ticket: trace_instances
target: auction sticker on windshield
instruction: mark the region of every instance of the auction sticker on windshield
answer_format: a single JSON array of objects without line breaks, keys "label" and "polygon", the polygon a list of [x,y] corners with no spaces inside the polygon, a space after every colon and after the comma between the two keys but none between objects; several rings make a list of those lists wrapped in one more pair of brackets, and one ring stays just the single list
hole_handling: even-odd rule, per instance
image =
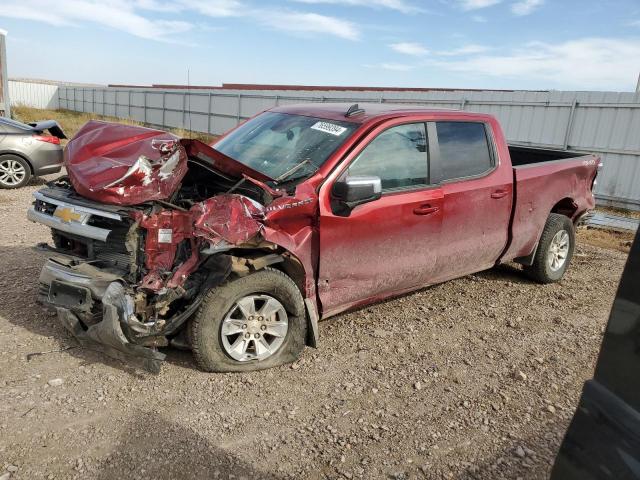
[{"label": "auction sticker on windshield", "polygon": [[327,122],[319,121],[309,128],[338,136],[342,135],[347,129],[347,128]]}]

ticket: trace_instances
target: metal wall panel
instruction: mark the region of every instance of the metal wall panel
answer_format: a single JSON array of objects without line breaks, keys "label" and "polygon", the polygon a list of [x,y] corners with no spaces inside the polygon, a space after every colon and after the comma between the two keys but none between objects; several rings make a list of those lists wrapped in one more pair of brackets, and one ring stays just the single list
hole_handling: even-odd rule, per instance
[{"label": "metal wall panel", "polygon": [[58,99],[58,86],[50,84],[25,82],[9,80],[8,87],[9,97],[11,101],[11,105],[22,105],[44,109],[55,109],[59,108]]},{"label": "metal wall panel", "polygon": [[437,108],[452,108],[495,115],[502,124],[508,141],[530,145],[599,153],[606,164],[600,175],[596,191],[599,201],[627,208],[640,209],[640,93],[621,92],[521,91],[360,91],[239,90],[199,89],[169,90],[125,88],[95,88],[81,100],[83,87],[60,86],[58,90],[59,107],[133,119],[161,127],[191,128],[195,131],[221,134],[260,111],[276,106],[304,102],[342,101],[346,102],[416,104]]}]

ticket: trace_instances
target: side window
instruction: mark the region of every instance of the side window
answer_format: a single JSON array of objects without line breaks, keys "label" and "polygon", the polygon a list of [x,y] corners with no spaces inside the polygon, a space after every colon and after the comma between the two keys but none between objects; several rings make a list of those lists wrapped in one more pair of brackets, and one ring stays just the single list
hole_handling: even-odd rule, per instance
[{"label": "side window", "polygon": [[425,123],[416,123],[396,126],[382,132],[361,152],[348,169],[348,176],[375,176],[380,177],[383,191],[395,189],[428,184],[428,162]]},{"label": "side window", "polygon": [[483,123],[463,122],[436,122],[436,127],[440,153],[442,173],[442,180],[447,180],[478,175],[490,170],[493,164],[491,156],[485,127]]}]

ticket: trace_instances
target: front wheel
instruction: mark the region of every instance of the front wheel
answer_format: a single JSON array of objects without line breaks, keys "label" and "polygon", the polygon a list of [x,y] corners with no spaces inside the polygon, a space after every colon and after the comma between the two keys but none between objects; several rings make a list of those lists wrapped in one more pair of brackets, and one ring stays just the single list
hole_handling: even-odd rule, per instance
[{"label": "front wheel", "polygon": [[560,281],[564,275],[570,263],[574,251],[575,241],[575,235],[573,223],[568,217],[559,214],[551,213],[548,218],[542,233],[538,246],[534,260],[531,266],[525,267],[525,271],[529,277],[541,283],[552,283]]},{"label": "front wheel", "polygon": [[295,284],[286,274],[271,268],[266,268],[248,276],[233,279],[211,290],[189,326],[193,354],[201,369],[212,372],[236,372],[257,370],[277,366],[295,361],[304,349],[307,325],[303,297]]}]

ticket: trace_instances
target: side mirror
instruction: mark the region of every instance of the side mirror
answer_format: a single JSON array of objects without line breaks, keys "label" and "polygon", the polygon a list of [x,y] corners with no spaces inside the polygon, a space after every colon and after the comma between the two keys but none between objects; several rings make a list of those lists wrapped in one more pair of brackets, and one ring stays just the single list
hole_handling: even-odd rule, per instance
[{"label": "side mirror", "polygon": [[349,211],[359,205],[373,201],[381,198],[382,190],[380,178],[375,176],[346,176],[336,182],[333,187],[332,194],[335,200],[337,200],[341,207]]}]

